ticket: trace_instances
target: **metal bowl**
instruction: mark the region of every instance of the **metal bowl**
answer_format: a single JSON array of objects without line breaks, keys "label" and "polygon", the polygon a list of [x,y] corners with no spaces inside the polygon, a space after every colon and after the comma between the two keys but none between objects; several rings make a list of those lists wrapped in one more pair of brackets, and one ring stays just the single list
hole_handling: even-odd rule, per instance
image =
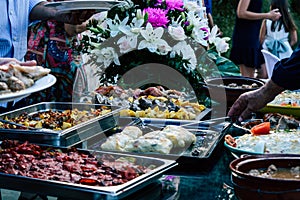
[{"label": "metal bowl", "polygon": [[277,199],[284,200],[286,199],[293,200],[299,199],[300,191],[300,180],[292,179],[276,178],[272,178],[256,176],[252,175],[248,173],[251,169],[266,169],[272,164],[279,168],[285,168],[290,169],[291,167],[300,166],[300,155],[276,154],[269,154],[265,155],[249,155],[236,159],[230,163],[231,176],[232,182],[236,196],[241,200],[248,200],[256,199],[273,200]]}]

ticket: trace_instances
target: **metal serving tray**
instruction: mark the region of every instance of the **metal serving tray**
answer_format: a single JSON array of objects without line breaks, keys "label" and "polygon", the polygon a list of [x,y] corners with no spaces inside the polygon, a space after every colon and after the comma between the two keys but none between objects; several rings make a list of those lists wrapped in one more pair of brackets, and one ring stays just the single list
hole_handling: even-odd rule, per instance
[{"label": "metal serving tray", "polygon": [[[120,111],[123,107],[106,105],[113,111],[104,115],[100,116],[94,118],[76,125],[65,130],[48,132],[49,131],[33,130],[11,129],[0,129],[0,140],[11,139],[23,141],[28,141],[32,143],[43,144],[68,147],[78,144],[94,136],[112,128],[116,126],[118,119]],[[51,110],[60,111],[71,109],[85,110],[89,110],[92,108],[97,109],[104,105],[102,104],[93,104],[79,103],[53,102],[44,102],[32,105],[19,109],[5,113],[1,114],[0,118],[4,119],[6,116],[10,118],[16,117],[25,112],[29,114]]]},{"label": "metal serving tray", "polygon": [[[213,160],[214,158],[214,153],[219,145],[224,136],[226,132],[227,122],[212,125],[206,124],[201,124],[199,121],[199,124],[193,124],[190,126],[186,126],[185,128],[196,135],[197,139],[196,143],[192,145],[183,152],[171,152],[170,154],[148,153],[121,152],[123,153],[132,155],[140,155],[152,157],[159,158],[175,160],[179,163],[178,167],[185,169],[190,169],[194,167],[198,169],[207,169]],[[166,121],[164,126],[144,122],[143,119],[136,118],[136,120],[132,121],[128,121],[128,119],[123,118],[119,118],[119,124],[125,125],[126,124],[138,126],[142,130],[144,134],[151,131],[156,130],[160,130],[167,125],[169,125],[169,121]],[[88,149],[101,150],[101,145],[105,142],[107,138],[102,137],[97,141],[94,139],[88,141]],[[116,130],[116,129],[105,132],[108,138],[111,135],[121,131],[122,127]],[[197,154],[193,154],[191,153],[197,150]],[[196,165],[194,164],[201,164],[202,166]],[[113,152],[119,152],[117,151],[110,151]]]},{"label": "metal serving tray", "polygon": [[[70,183],[59,181],[49,180],[45,180],[10,174],[0,173],[0,187],[4,189],[9,189],[28,192],[42,194],[50,196],[62,197],[68,199],[94,199],[109,200],[122,199],[127,196],[132,194],[152,183],[155,181],[164,173],[177,165],[175,161],[163,159],[152,158],[143,156],[133,155],[129,155],[118,153],[109,153],[101,151],[91,151],[80,149],[77,151],[87,154],[91,154],[95,156],[99,156],[104,155],[114,156],[116,159],[122,157],[128,157],[136,159],[135,164],[146,166],[156,166],[148,172],[138,177],[123,184],[115,186],[91,186],[79,184]],[[58,148],[65,152],[66,149],[67,148]]]}]

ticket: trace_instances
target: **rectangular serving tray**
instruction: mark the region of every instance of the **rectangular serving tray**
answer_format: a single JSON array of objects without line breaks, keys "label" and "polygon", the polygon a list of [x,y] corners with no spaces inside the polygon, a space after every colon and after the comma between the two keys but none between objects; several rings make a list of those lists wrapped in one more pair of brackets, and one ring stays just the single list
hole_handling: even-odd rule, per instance
[{"label": "rectangular serving tray", "polygon": [[[129,157],[135,159],[135,164],[146,166],[155,166],[155,168],[144,174],[138,177],[123,184],[115,186],[91,186],[66,182],[50,180],[45,180],[10,174],[0,173],[0,187],[4,189],[8,189],[21,191],[33,193],[43,194],[49,196],[62,197],[66,199],[98,199],[109,200],[122,199],[127,196],[132,194],[143,188],[157,180],[161,175],[177,165],[176,161],[164,159],[152,158],[143,156],[135,155],[129,155],[118,153],[107,152],[99,151],[90,151],[82,149],[78,149],[79,152],[87,154],[91,154],[97,156],[105,155],[114,156],[116,159],[122,157]],[[68,148],[58,148],[64,151]]]},{"label": "rectangular serving tray", "polygon": [[[54,131],[50,132],[37,130],[8,129],[0,129],[0,140],[9,139],[24,141],[28,141],[32,143],[43,144],[58,146],[69,147],[80,143],[84,141],[116,126],[119,116],[120,111],[124,108],[117,106],[113,106],[107,105],[112,111],[102,116],[98,116],[94,118],[76,125],[67,129],[58,131]],[[56,111],[62,111],[71,109],[86,110],[88,111],[92,108],[97,109],[104,105],[102,104],[95,104],[59,102],[44,102],[32,105],[19,109],[5,113],[1,114],[0,118],[4,119],[6,117],[11,118],[16,117],[25,112],[29,114],[51,110]]]},{"label": "rectangular serving tray", "polygon": [[[192,145],[183,152],[178,154],[176,153],[165,154],[153,153],[145,153],[125,152],[121,152],[125,154],[138,155],[172,160],[176,160],[178,163],[178,167],[175,167],[180,171],[188,169],[197,168],[194,170],[205,170],[211,167],[210,165],[214,159],[215,152],[220,145],[220,142],[223,138],[226,132],[226,127],[228,124],[227,122],[216,124],[201,124],[199,121],[199,124],[194,124],[185,128],[196,135],[197,139],[197,143],[194,145]],[[122,126],[131,125],[138,126],[143,132],[145,135],[145,131],[159,130],[168,125],[170,125],[169,120],[165,120],[161,119],[159,123],[144,122],[143,118],[138,118],[132,119],[119,117],[119,122]],[[88,140],[87,148],[95,150],[101,150],[101,144],[103,144],[109,136],[115,133],[113,129],[104,133],[108,137],[104,138],[102,137],[97,140],[96,139]],[[199,148],[199,155],[192,155],[192,152],[196,147]],[[121,153],[118,151],[110,151],[115,152]]]}]

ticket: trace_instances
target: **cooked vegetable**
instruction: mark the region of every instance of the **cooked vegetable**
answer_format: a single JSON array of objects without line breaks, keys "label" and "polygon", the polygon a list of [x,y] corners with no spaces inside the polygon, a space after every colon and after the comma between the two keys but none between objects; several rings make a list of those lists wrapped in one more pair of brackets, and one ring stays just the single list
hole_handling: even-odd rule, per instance
[{"label": "cooked vegetable", "polygon": [[227,134],[225,137],[225,142],[229,145],[233,147],[236,147],[237,145],[235,138],[234,138],[230,135]]},{"label": "cooked vegetable", "polygon": [[262,123],[257,125],[251,128],[251,131],[252,135],[262,135],[269,134],[270,132],[270,122],[264,122]]}]

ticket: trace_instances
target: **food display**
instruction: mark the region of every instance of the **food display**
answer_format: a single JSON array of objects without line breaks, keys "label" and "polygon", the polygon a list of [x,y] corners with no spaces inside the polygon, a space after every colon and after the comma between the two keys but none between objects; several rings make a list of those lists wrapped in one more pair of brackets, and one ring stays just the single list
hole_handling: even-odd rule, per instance
[{"label": "food display", "polygon": [[40,78],[49,74],[50,73],[50,69],[45,68],[41,66],[22,66],[18,64],[9,63],[11,64],[1,65],[0,66],[0,95],[6,93],[15,92],[23,90],[32,86],[36,80],[40,79]]},{"label": "food display", "polygon": [[285,90],[285,91],[277,95],[274,100],[269,103],[271,105],[289,106],[291,107],[300,106],[300,91],[295,91]]},{"label": "food display", "polygon": [[[77,108],[70,110],[53,110],[41,111],[34,113],[27,113],[25,112],[19,115],[12,118],[5,116],[4,118],[5,120],[13,122],[24,125],[25,129],[28,127],[41,128],[45,128],[57,131],[64,130],[68,128],[72,127],[83,122],[85,122],[98,116],[104,115],[112,111],[108,106],[100,106],[102,107],[97,109],[83,110],[78,110]],[[13,129],[17,129],[21,127],[17,126],[0,122],[0,128]]]},{"label": "food display", "polygon": [[31,192],[48,195],[52,195],[63,194],[63,198],[74,199],[92,199],[96,196],[101,199],[120,199],[126,197],[142,188],[147,186],[160,177],[163,173],[177,165],[175,161],[132,155],[127,155],[109,152],[92,151],[74,148],[66,148],[38,145],[27,142],[21,142],[10,140],[5,140],[1,142],[0,155],[0,168],[1,188],[6,188],[18,190],[26,188],[29,184],[31,188]]},{"label": "food display", "polygon": [[0,115],[0,140],[9,139],[13,140],[28,141],[32,143],[69,147],[73,145],[78,144],[93,136],[100,135],[105,131],[111,129],[116,126],[120,111],[123,107],[99,104],[80,103],[58,102],[40,102],[42,103],[35,104],[19,109],[4,113]]},{"label": "food display", "polygon": [[109,157],[101,157],[101,158],[88,154],[81,153],[72,148],[66,152],[62,152],[61,150],[52,148],[42,148],[38,145],[27,143],[29,142],[21,143],[13,141],[2,141],[1,148],[0,172],[5,173],[24,176],[32,178],[61,181],[94,186],[111,186],[123,184],[137,177],[150,171],[152,166],[147,167],[135,164],[124,158],[115,160],[113,156]]},{"label": "food display", "polygon": [[101,145],[101,150],[110,150],[130,152],[145,153],[149,153],[151,152],[165,154],[170,154],[173,149],[180,149],[183,151],[191,145],[195,143],[197,139],[195,135],[184,128],[179,126],[169,125],[161,130],[157,130],[149,132],[143,135],[142,130],[135,126],[127,126],[120,132],[108,137],[106,141]]},{"label": "food display", "polygon": [[174,90],[167,90],[160,86],[154,87],[150,87],[144,90],[138,89],[133,90],[133,89],[124,90],[118,86],[102,86],[96,89],[97,96],[100,103],[107,103],[113,105],[121,105],[127,108],[120,112],[120,116],[134,117],[151,118],[174,119],[194,120],[200,113],[207,108],[203,105],[196,102],[191,102],[187,94],[183,92],[181,92]]},{"label": "food display", "polygon": [[163,127],[159,126],[159,127],[154,124],[146,124],[137,122],[135,124],[117,128],[106,133],[107,137],[93,142],[88,145],[89,149],[111,152],[120,152],[128,154],[143,155],[156,157],[160,157],[168,159],[176,160],[184,165],[183,163],[196,162],[204,162],[209,159],[225,132],[219,131],[208,130],[203,127],[195,128],[197,127],[184,127],[176,125],[166,125]]},{"label": "food display", "polygon": [[300,154],[300,140],[299,121],[294,118],[285,115],[269,113],[264,116],[263,122],[258,120],[251,121],[244,124],[244,128],[249,129],[251,134],[245,134],[241,136],[237,137],[233,137],[230,135],[225,135],[225,144],[232,150],[236,152],[249,153],[256,154],[273,153]]},{"label": "food display", "polygon": [[260,110],[260,112],[267,113],[278,113],[291,116],[298,118],[300,118],[300,91],[297,90],[295,91],[286,90],[276,96],[274,100],[268,103],[264,108]]},{"label": "food display", "polygon": [[234,147],[235,149],[243,152],[256,153],[260,154],[265,153],[277,153],[296,154],[300,154],[300,134],[299,130],[294,132],[276,132],[264,135],[257,135],[257,136],[250,134],[246,134],[242,136],[235,138],[234,139],[234,143],[236,144]]}]

